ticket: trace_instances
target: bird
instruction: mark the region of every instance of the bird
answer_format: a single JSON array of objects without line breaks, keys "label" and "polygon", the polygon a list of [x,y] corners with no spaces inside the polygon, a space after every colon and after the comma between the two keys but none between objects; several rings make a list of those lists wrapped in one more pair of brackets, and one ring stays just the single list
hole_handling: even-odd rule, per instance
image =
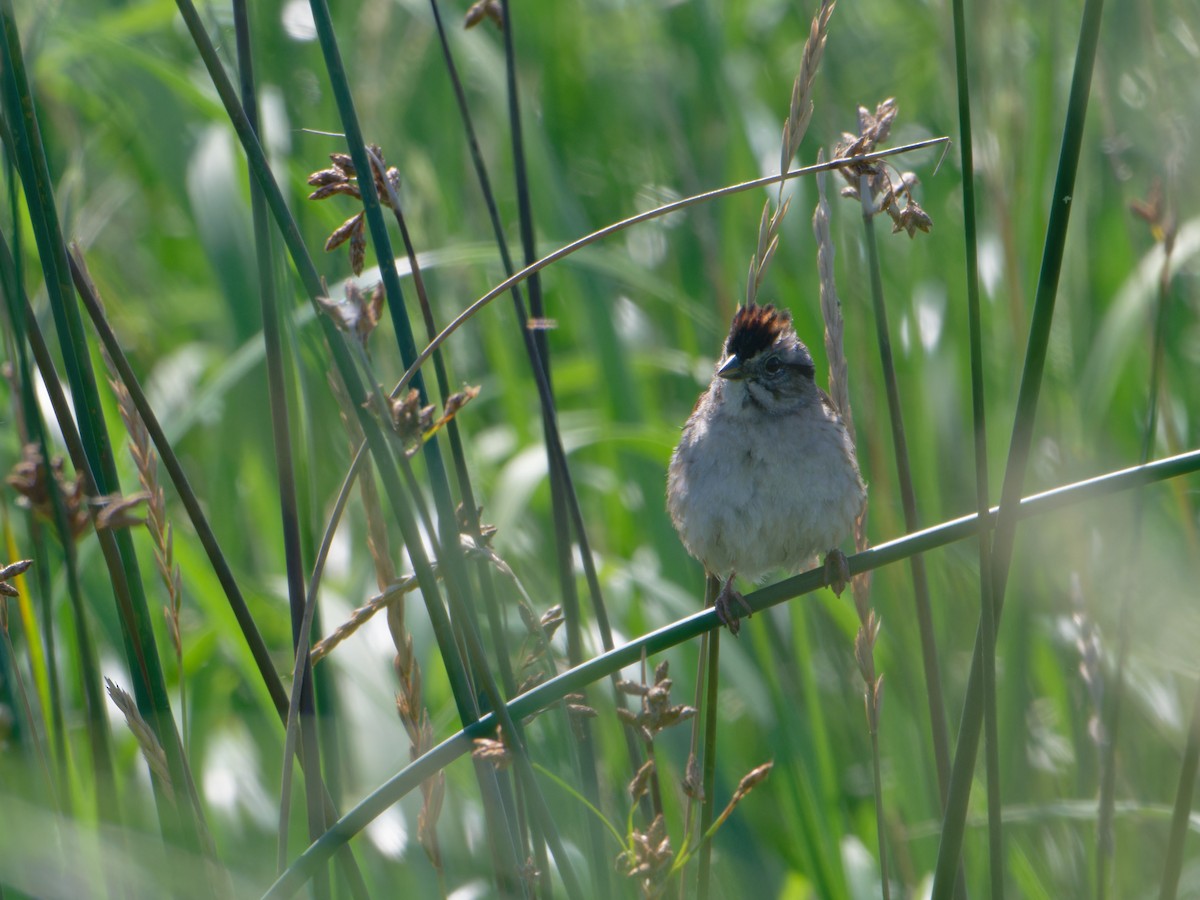
[{"label": "bird", "polygon": [[790,310],[752,303],[737,308],[709,387],[698,399],[671,457],[667,480],[667,510],[687,552],[702,563],[707,573],[724,581],[714,603],[718,617],[735,636],[740,628],[739,613],[752,611],[734,584],[735,574],[754,582],[774,570],[801,571],[826,552],[826,582],[840,595],[849,574],[845,556],[837,547],[852,531],[866,501],[866,487],[859,470],[853,439],[833,401],[815,382],[815,366],[809,350],[796,334]]}]

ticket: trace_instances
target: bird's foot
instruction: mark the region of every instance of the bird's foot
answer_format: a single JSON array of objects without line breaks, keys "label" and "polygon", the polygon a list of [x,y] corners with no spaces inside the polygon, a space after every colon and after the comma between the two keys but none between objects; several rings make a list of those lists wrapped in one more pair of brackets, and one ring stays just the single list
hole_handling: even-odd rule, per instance
[{"label": "bird's foot", "polygon": [[734,586],[734,576],[730,575],[715,599],[714,606],[719,619],[729,630],[732,635],[736,636],[740,629],[740,614],[744,612],[747,617],[751,615],[753,610],[744,597]]},{"label": "bird's foot", "polygon": [[834,548],[827,553],[824,564],[824,572],[826,585],[840,598],[850,578],[849,564],[846,556],[841,550]]}]

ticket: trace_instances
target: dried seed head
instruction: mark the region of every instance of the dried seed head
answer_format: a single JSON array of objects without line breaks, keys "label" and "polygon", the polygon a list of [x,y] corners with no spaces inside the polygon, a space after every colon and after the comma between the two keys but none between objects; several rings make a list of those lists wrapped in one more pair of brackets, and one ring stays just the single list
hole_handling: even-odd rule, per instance
[{"label": "dried seed head", "polygon": [[655,680],[656,684],[661,684],[668,680],[669,666],[669,660],[662,660],[655,669]]},{"label": "dried seed head", "polygon": [[464,17],[463,29],[471,29],[486,19],[492,22],[498,29],[503,30],[503,14],[498,0],[478,0],[469,7]]},{"label": "dried seed head", "polygon": [[361,275],[365,265],[366,240],[364,230],[361,224],[351,235],[349,246],[349,257],[352,271],[356,276]]},{"label": "dried seed head", "polygon": [[162,747],[155,733],[139,712],[133,698],[106,676],[105,683],[109,696],[124,716],[128,726],[135,737],[142,753],[155,777],[166,789],[169,796],[173,793],[172,782],[165,752]]},{"label": "dried seed head", "polygon": [[686,764],[684,778],[681,785],[686,796],[698,801],[702,801],[704,797],[702,775],[698,758],[695,753],[690,753]]},{"label": "dried seed head", "polygon": [[[837,170],[848,183],[840,195],[863,203],[866,210],[870,200],[868,215],[886,212],[893,222],[893,233],[904,231],[914,238],[917,231],[928,233],[933,225],[931,217],[916,203],[912,193],[920,181],[913,172],[896,172],[894,177],[886,162],[879,160],[848,163]],[[860,106],[858,110],[859,135],[844,134],[834,151],[836,156],[853,158],[874,152],[889,135],[898,110],[894,99],[889,98],[878,105],[873,113]],[[864,178],[869,192],[869,198],[861,197]]]},{"label": "dried seed head", "polygon": [[548,609],[542,616],[540,620],[540,626],[545,631],[547,639],[551,639],[556,631],[565,621],[561,605],[556,604]]},{"label": "dried seed head", "polygon": [[[309,196],[310,200],[318,201],[337,195],[349,196],[361,202],[362,197],[356,169],[350,156],[344,153],[331,153],[332,168],[319,170],[308,175],[307,183],[316,188]],[[351,268],[355,275],[360,275],[365,265],[366,242],[363,215],[361,210],[331,233],[325,244],[326,252],[332,251],[348,241]],[[372,144],[367,148],[372,159],[373,179],[380,201],[386,206],[393,206],[392,196],[399,189],[400,177],[398,170],[386,167],[380,146]]]},{"label": "dried seed head", "polygon": [[477,738],[473,741],[475,748],[472,752],[473,758],[480,761],[488,762],[500,769],[508,768],[512,761],[511,752],[503,740],[501,735],[501,739],[483,738]]},{"label": "dried seed head", "polygon": [[61,458],[55,458],[47,468],[37,445],[30,443],[22,447],[22,459],[15,465],[6,478],[6,482],[19,493],[18,504],[28,509],[50,522],[54,521],[54,507],[49,481],[52,477],[66,509],[68,524],[72,537],[79,538],[89,527],[88,503],[83,486],[83,474],[77,474],[72,480],[67,477],[64,470],[65,464]]},{"label": "dried seed head", "polygon": [[147,501],[150,497],[144,491],[127,497],[122,497],[118,495],[96,498],[92,501],[93,505],[100,508],[96,516],[96,527],[111,529],[125,528],[147,523],[145,517],[136,515],[132,512],[136,506]]},{"label": "dried seed head", "polygon": [[674,857],[661,812],[645,831],[634,830],[630,835],[629,847],[617,856],[617,865],[626,875],[637,880],[643,897],[660,897]]},{"label": "dried seed head", "polygon": [[361,192],[357,185],[351,182],[335,182],[320,186],[308,196],[308,199],[316,201],[339,195],[350,196],[361,200]]},{"label": "dried seed head", "polygon": [[910,198],[900,212],[893,228],[893,232],[906,231],[910,238],[914,238],[917,231],[930,233],[933,223],[931,217],[921,208],[915,200]]},{"label": "dried seed head", "polygon": [[357,232],[362,232],[364,227],[364,220],[363,213],[359,212],[347,219],[332,232],[325,242],[324,249],[328,252],[336,249],[348,240]]},{"label": "dried seed head", "polygon": [[34,561],[30,559],[26,559],[9,564],[0,569],[0,582],[6,582],[21,575],[31,567]]},{"label": "dried seed head", "polygon": [[344,171],[336,168],[315,171],[307,178],[307,184],[314,187],[320,187],[332,184],[342,183],[347,180]]},{"label": "dried seed head", "polygon": [[656,767],[653,759],[648,759],[639,769],[628,785],[628,791],[632,799],[636,802],[647,793],[650,780],[655,773]]},{"label": "dried seed head", "polygon": [[647,686],[639,682],[635,682],[624,680],[617,680],[616,685],[617,689],[623,693],[632,696],[644,697],[650,690]]},{"label": "dried seed head", "polygon": [[339,330],[351,335],[365,348],[369,337],[380,321],[385,293],[382,283],[377,284],[368,295],[352,282],[346,282],[344,301],[335,301],[323,297],[317,298],[320,305],[333,319]]},{"label": "dried seed head", "polygon": [[743,798],[766,779],[773,767],[773,761],[769,761],[754,768],[742,778],[733,796],[735,802]]},{"label": "dried seed head", "polygon": [[443,413],[443,418],[448,419],[452,417],[472,400],[476,398],[480,392],[479,386],[472,386],[468,385],[461,390],[451,395],[446,401]]}]

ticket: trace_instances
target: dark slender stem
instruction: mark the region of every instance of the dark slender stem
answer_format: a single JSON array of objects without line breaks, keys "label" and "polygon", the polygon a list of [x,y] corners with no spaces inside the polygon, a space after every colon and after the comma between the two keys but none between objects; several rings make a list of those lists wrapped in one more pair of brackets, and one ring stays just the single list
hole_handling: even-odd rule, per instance
[{"label": "dark slender stem", "polygon": [[698,834],[700,841],[698,863],[697,900],[707,900],[711,887],[712,838],[708,834],[715,817],[715,784],[717,741],[717,724],[719,669],[719,657],[721,628],[708,632],[708,654],[706,670],[705,721],[703,755],[702,798]]},{"label": "dark slender stem", "polygon": [[[301,543],[299,515],[283,354],[283,344],[268,220],[261,190],[251,176],[250,192],[258,276],[258,291],[262,316],[272,435],[276,467],[285,566],[292,630],[293,666],[303,672],[298,708],[302,753],[311,772],[318,772],[320,755],[316,724],[316,709],[309,652],[312,630],[304,631],[306,615],[304,565]],[[259,134],[257,102],[249,28],[249,17],[245,0],[234,0],[233,4],[242,104],[252,129]],[[311,840],[325,828],[324,811],[318,778],[307,778],[304,783],[308,826]],[[315,888],[318,898],[329,895],[328,872],[317,878]],[[280,841],[286,846],[286,820],[280,832]]]},{"label": "dark slender stem", "polygon": [[[556,426],[548,340],[544,329],[533,329],[532,336],[537,351],[535,362],[540,364],[547,389],[542,406],[543,426],[550,475],[551,507],[556,545],[555,557],[561,590],[569,663],[574,666],[583,660],[583,625],[575,578],[571,538],[572,524],[587,576],[595,613],[607,642],[606,647],[611,646],[611,632],[576,495],[567,468]],[[520,235],[526,266],[538,260],[520,109],[520,94],[517,83],[515,42],[512,9],[509,0],[501,0],[507,95]],[[584,719],[577,723],[578,763],[584,796],[595,806],[599,805],[599,779],[591,721]],[[592,860],[604,859],[605,837],[599,822],[593,816],[586,819]],[[535,272],[527,284],[531,315],[540,321],[545,315],[540,279]],[[595,865],[596,892],[602,896],[610,893],[608,866]]]},{"label": "dark slender stem", "polygon": [[[965,12],[963,0],[952,0],[957,94],[960,131],[959,147],[963,177],[963,195],[966,283],[971,371],[971,386],[977,509],[981,515],[990,507],[981,316],[979,294],[976,204]],[[982,682],[984,706],[990,886],[992,900],[1003,900],[1005,863],[1003,853],[1002,810],[999,768],[999,751],[995,675],[995,632],[996,618],[992,587],[991,545],[988,534],[981,529],[978,540],[981,630],[983,634]],[[959,868],[957,896],[965,896],[963,871]],[[943,809],[946,801],[946,784],[943,780]]]},{"label": "dark slender stem", "polygon": [[[878,347],[886,393],[901,498],[906,528],[912,533],[920,528],[898,385],[894,363],[883,291],[881,268],[873,226],[874,208],[868,181],[865,175],[860,178],[859,191],[863,209],[864,234]],[[915,608],[920,638],[935,761],[939,785],[944,805],[949,771],[949,743],[941,681],[925,565],[923,556],[915,555],[909,558]]]}]

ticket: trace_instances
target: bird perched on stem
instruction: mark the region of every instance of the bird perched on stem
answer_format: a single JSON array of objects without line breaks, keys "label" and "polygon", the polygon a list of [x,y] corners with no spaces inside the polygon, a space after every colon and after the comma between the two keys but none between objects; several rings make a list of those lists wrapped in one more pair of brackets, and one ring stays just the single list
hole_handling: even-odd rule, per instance
[{"label": "bird perched on stem", "polygon": [[718,617],[736,635],[739,613],[751,610],[734,586],[735,573],[754,581],[776,568],[796,572],[808,566],[820,552],[826,552],[826,581],[839,595],[849,575],[845,557],[836,546],[850,534],[867,498],[852,439],[831,398],[814,382],[815,366],[807,347],[798,339],[789,311],[752,303],[737,310],[711,384],[697,402],[670,461],[666,505],[686,550],[703,564],[709,574],[725,580],[715,602]]}]

